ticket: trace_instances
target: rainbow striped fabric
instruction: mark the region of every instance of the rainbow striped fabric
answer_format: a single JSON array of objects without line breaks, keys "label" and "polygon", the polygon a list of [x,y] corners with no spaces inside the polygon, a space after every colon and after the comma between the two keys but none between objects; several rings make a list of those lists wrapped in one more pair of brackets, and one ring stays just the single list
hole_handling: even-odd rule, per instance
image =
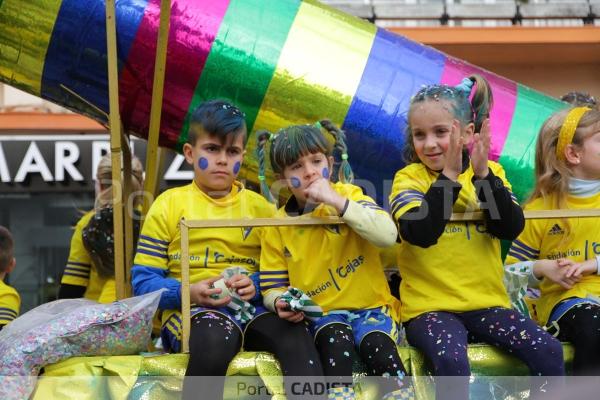
[{"label": "rainbow striped fabric", "polygon": [[[360,182],[371,182],[379,200],[386,198],[385,187],[390,186],[394,174],[403,164],[400,158],[409,99],[423,85],[433,83],[458,84],[465,75],[477,72],[487,77],[493,88],[495,103],[491,117],[493,143],[491,158],[503,164],[519,199],[532,187],[535,137],[547,115],[565,106],[561,102],[496,75],[311,0],[172,0],[160,144],[179,150],[185,141],[190,111],[203,100],[214,98],[231,99],[246,113],[249,130],[263,129],[276,130],[289,124],[312,123],[321,118],[329,118],[342,125],[348,134],[350,160]],[[21,89],[105,122],[108,109],[108,89],[104,0],[0,0],[0,80]],[[123,122],[128,132],[145,138],[148,130],[160,0],[116,0],[118,42],[120,105]],[[256,181],[256,161],[250,156],[241,177]],[[69,92],[76,92],[84,101]]]}]

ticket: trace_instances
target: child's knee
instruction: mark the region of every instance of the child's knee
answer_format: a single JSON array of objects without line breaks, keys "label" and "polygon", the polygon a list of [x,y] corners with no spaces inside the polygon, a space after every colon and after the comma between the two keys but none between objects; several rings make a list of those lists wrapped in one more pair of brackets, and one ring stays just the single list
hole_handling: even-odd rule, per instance
[{"label": "child's knee", "polygon": [[561,342],[557,339],[553,337],[552,337],[548,340],[547,345],[547,349],[548,354],[551,358],[557,362],[563,363],[564,358],[563,353],[563,347]]},{"label": "child's knee", "polygon": [[466,376],[470,374],[470,368],[467,354],[450,352],[448,351],[440,350],[430,358],[434,370],[434,374],[440,376]]},{"label": "child's knee", "polygon": [[360,343],[359,349],[362,353],[363,350],[373,351],[374,348],[381,349],[391,349],[396,350],[396,345],[390,336],[382,332],[374,331],[370,332],[363,337]]}]

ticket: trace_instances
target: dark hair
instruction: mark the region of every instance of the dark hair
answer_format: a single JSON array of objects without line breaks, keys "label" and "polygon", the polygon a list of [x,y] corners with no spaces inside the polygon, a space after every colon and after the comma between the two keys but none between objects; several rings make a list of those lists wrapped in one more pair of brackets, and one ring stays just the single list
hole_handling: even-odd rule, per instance
[{"label": "dark hair", "polygon": [[13,238],[9,230],[3,226],[0,226],[0,273],[5,272],[12,260],[14,256],[14,243]]},{"label": "dark hair", "polygon": [[[278,174],[282,174],[285,167],[292,165],[303,156],[309,154],[322,153],[328,156],[334,156],[334,164],[331,176],[342,182],[353,182],[353,173],[348,160],[345,133],[329,120],[325,119],[315,124],[295,125],[284,128],[274,135],[264,130],[257,132],[257,147],[256,152],[259,165],[259,178],[262,193],[269,201],[274,202],[265,179],[265,149],[267,141],[271,143],[269,157],[272,170]],[[328,141],[323,134],[322,128],[333,136],[334,140],[333,144]]]},{"label": "dark hair", "polygon": [[561,97],[562,101],[569,103],[575,106],[587,106],[593,108],[597,106],[597,102],[595,98],[589,94],[576,91],[574,91],[566,94]]},{"label": "dark hair", "polygon": [[[488,117],[493,104],[493,98],[490,85],[484,77],[476,74],[466,77],[458,86],[451,86],[443,84],[434,84],[423,87],[411,98],[408,115],[405,137],[405,142],[402,156],[406,163],[411,163],[419,161],[414,149],[412,138],[412,128],[410,124],[410,115],[416,104],[427,101],[447,101],[451,106],[455,118],[459,120],[461,124],[465,125],[469,123],[474,123],[475,128],[475,132],[479,132],[483,122]],[[469,99],[474,85],[476,88],[472,100]]]},{"label": "dark hair", "polygon": [[[82,235],[83,244],[95,266],[98,273],[101,277],[114,277],[114,239],[113,216],[113,207],[106,207],[97,210],[83,230]],[[139,237],[141,215],[138,210],[133,209],[133,233],[134,237],[133,244],[135,246]]]},{"label": "dark hair", "polygon": [[245,115],[238,107],[225,100],[212,100],[203,103],[196,108],[191,115],[187,141],[189,144],[194,145],[197,139],[197,132],[192,128],[196,125],[200,125],[203,130],[209,134],[219,137],[224,141],[227,136],[231,134],[235,137],[240,134],[244,134],[244,146],[247,141]]}]

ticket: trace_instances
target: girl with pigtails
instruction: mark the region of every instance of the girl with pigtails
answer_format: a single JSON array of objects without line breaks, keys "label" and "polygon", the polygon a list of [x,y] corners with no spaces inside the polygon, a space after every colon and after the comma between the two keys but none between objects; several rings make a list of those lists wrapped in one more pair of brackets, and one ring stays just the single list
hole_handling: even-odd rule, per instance
[{"label": "girl with pigtails", "polygon": [[[411,99],[408,115],[405,158],[408,165],[396,173],[390,198],[390,209],[399,229],[401,241],[398,260],[401,276],[402,321],[406,329],[408,342],[422,351],[437,376],[463,377],[449,380],[437,379],[436,394],[438,399],[467,399],[470,369],[467,353],[467,337],[497,346],[513,354],[528,366],[532,375],[555,376],[564,374],[561,344],[531,320],[512,310],[503,282],[503,269],[499,239],[514,240],[525,226],[523,213],[499,164],[489,160],[490,138],[489,114],[492,106],[492,91],[487,81],[481,76],[473,75],[464,79],[457,87],[436,84],[422,88]],[[483,211],[484,220],[480,222],[450,221],[451,212],[460,213],[468,211]],[[550,387],[541,388],[532,382],[533,397]]]},{"label": "girl with pigtails", "polygon": [[[326,119],[313,125],[297,125],[282,129],[275,135],[263,131],[258,133],[259,176],[265,196],[273,200],[265,181],[265,158],[268,153],[273,172],[286,183],[292,195],[278,211],[278,216],[290,218],[341,216],[346,224],[337,226],[273,227],[265,230],[261,243],[261,271],[260,288],[264,298],[264,305],[283,319],[297,323],[306,322],[314,337],[326,376],[340,378],[347,386],[330,388],[329,398],[353,398],[352,377],[352,354],[356,350],[367,367],[370,375],[387,377],[380,389],[380,397],[388,399],[405,398],[413,389],[403,381],[405,370],[397,351],[399,308],[398,301],[391,295],[380,260],[379,248],[393,245],[397,237],[397,230],[389,215],[358,187],[351,184],[353,178],[347,155],[344,133]],[[333,146],[323,133],[329,133],[336,142]],[[339,163],[334,163],[333,152],[340,155]]]}]

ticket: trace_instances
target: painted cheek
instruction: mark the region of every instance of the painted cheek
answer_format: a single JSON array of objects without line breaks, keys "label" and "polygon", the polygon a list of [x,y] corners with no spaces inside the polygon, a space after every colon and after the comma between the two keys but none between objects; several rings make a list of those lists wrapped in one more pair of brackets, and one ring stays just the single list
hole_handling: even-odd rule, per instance
[{"label": "painted cheek", "polygon": [[209,164],[208,160],[206,158],[202,157],[200,157],[198,161],[198,165],[201,170],[205,170],[208,168]]},{"label": "painted cheek", "polygon": [[290,182],[293,188],[299,188],[301,186],[301,182],[299,178],[295,177],[291,177],[290,180]]},{"label": "painted cheek", "polygon": [[328,179],[329,179],[330,173],[329,174],[329,170],[326,166],[324,169],[323,167],[322,174],[323,178]]},{"label": "painted cheek", "polygon": [[241,163],[240,162],[236,162],[236,163],[233,168],[233,172],[234,174],[238,174],[238,171],[239,173],[241,167]]}]

